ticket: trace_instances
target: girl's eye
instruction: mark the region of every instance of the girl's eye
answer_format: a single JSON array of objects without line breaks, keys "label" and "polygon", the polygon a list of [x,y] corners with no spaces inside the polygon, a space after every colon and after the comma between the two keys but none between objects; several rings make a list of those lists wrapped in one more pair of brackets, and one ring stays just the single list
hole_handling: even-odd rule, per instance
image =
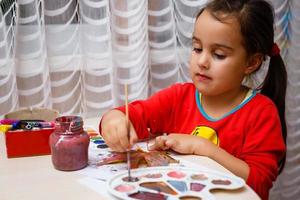
[{"label": "girl's eye", "polygon": [[226,56],[225,55],[217,54],[215,53],[214,55],[216,58],[221,60],[226,58]]},{"label": "girl's eye", "polygon": [[193,51],[197,53],[201,53],[202,49],[200,48],[195,48],[194,46]]}]

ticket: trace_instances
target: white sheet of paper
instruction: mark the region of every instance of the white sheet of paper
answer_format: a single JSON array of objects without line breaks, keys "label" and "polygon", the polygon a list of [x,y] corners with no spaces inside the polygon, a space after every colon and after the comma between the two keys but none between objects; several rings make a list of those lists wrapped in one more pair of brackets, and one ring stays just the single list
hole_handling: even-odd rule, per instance
[{"label": "white sheet of paper", "polygon": [[98,193],[103,197],[107,199],[114,199],[114,197],[108,193],[109,192],[105,189],[102,189],[107,187],[105,182],[95,179],[94,179],[90,177],[83,177],[85,178],[78,179],[78,182],[83,185]]}]

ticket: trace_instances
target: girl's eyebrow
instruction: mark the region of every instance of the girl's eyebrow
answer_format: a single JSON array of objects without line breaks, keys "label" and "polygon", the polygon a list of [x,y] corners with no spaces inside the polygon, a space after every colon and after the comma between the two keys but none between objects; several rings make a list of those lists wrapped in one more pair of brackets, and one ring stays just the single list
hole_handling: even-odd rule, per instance
[{"label": "girl's eyebrow", "polygon": [[192,40],[195,40],[200,42],[200,39],[193,35]]},{"label": "girl's eyebrow", "polygon": [[[219,48],[223,48],[233,51],[234,49],[233,48],[229,46],[224,44],[215,43],[212,45]],[[201,40],[195,36],[193,34],[192,40],[195,40],[196,42],[200,42]]]},{"label": "girl's eyebrow", "polygon": [[221,48],[229,49],[229,50],[233,51],[234,49],[232,47],[222,44],[215,43],[214,46]]}]

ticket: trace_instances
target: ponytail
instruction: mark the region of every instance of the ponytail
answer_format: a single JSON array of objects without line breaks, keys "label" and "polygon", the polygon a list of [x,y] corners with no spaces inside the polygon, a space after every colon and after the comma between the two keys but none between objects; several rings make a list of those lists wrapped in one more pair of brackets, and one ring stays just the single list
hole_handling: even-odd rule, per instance
[{"label": "ponytail", "polygon": [[[282,135],[285,143],[286,145],[287,130],[285,118],[285,99],[286,95],[287,79],[287,74],[284,62],[283,62],[282,58],[279,53],[278,54],[272,55],[270,61],[269,68],[265,79],[262,85],[260,90],[262,94],[263,94],[270,98],[275,104],[278,110],[282,128]],[[280,161],[279,166],[279,173],[281,173],[284,167],[286,158],[286,153]]]}]

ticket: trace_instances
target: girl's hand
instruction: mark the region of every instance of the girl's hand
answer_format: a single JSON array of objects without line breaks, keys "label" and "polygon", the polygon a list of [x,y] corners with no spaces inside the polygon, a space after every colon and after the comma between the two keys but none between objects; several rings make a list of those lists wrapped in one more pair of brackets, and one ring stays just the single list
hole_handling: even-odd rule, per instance
[{"label": "girl's hand", "polygon": [[214,153],[218,147],[210,141],[204,138],[198,136],[183,134],[171,134],[169,135],[159,136],[155,138],[154,144],[149,147],[149,150],[153,150],[157,149],[164,150],[171,149],[179,153],[186,154],[194,154],[211,157]]},{"label": "girl's hand", "polygon": [[126,115],[122,112],[118,110],[111,110],[103,116],[101,123],[101,133],[106,143],[113,151],[122,152],[123,152],[129,149],[133,144],[137,142],[138,138],[134,128],[130,121],[130,142],[129,140],[128,135],[128,130],[126,122]]}]

